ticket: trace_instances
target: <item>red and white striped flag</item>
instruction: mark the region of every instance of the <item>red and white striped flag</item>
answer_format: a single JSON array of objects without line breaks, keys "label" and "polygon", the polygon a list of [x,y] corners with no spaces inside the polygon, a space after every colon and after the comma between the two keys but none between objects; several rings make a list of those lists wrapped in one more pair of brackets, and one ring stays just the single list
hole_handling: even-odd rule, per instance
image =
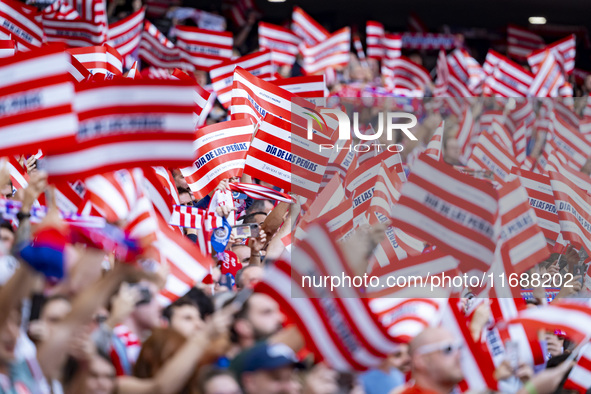
[{"label": "red and white striped flag", "polygon": [[569,180],[563,175],[550,170],[549,174],[552,187],[562,235],[565,240],[569,241],[578,249],[583,246],[588,250],[591,246],[591,197]]},{"label": "red and white striped flag", "polygon": [[140,79],[142,78],[141,74],[139,70],[138,61],[135,61],[132,66],[127,73],[124,74],[125,79],[126,78],[133,79]]},{"label": "red and white striped flag", "polygon": [[529,95],[535,97],[557,97],[559,89],[566,83],[561,67],[552,51],[546,51],[529,89]]},{"label": "red and white striped flag", "polygon": [[[490,66],[487,78],[485,80],[482,92],[486,95],[505,97],[526,97],[534,78],[532,74],[519,65],[493,51],[489,51],[487,55],[487,60]],[[487,70],[487,64],[485,61],[485,73]]]},{"label": "red and white striped flag", "polygon": [[123,63],[123,59],[119,53],[113,48],[108,45],[96,46],[89,47],[68,49],[67,52],[69,53],[81,63],[91,74],[104,74],[107,76],[117,75],[115,76],[122,76]]},{"label": "red and white striped flag", "polygon": [[510,264],[513,272],[522,273],[548,257],[550,253],[542,229],[538,226],[535,212],[528,202],[528,196],[518,178],[506,183],[498,190],[499,196],[499,207],[501,252],[505,264]]},{"label": "red and white striped flag", "polygon": [[259,47],[263,49],[269,49],[271,52],[271,57],[274,64],[281,66],[283,65],[292,66],[295,61],[299,51],[298,47],[302,40],[289,29],[279,26],[264,22],[259,22],[258,29],[259,43]]},{"label": "red and white striped flag", "polygon": [[412,90],[418,90],[423,91],[431,85],[431,79],[427,70],[423,67],[413,62],[409,59],[405,57],[400,57],[388,62],[389,67],[384,67],[382,71],[386,81],[386,86],[390,89],[402,88]]},{"label": "red and white striped flag", "polygon": [[303,61],[302,66],[304,73],[308,75],[318,73],[330,67],[337,68],[346,66],[348,64],[351,44],[351,32],[349,26],[339,30],[317,44],[313,45],[308,45],[303,42],[300,46],[300,51],[303,57]]},{"label": "red and white striped flag", "polygon": [[401,56],[402,40],[402,36],[398,34],[385,34],[381,41],[383,45],[384,51],[384,56],[383,63],[386,67],[391,68],[393,61]]},{"label": "red and white striped flag", "polygon": [[195,197],[199,200],[205,197],[218,185],[221,180],[233,177],[240,177],[244,168],[246,157],[255,128],[248,119],[223,122],[203,127],[197,130],[194,146],[195,150],[195,161],[190,167],[182,168],[181,171]]},{"label": "red and white striped flag", "polygon": [[272,77],[274,68],[272,61],[272,53],[268,50],[263,50],[239,58],[234,60],[228,60],[211,67],[209,73],[213,87],[221,104],[227,109],[230,105],[232,94],[233,75],[236,67],[240,67],[255,76],[263,80],[267,80]]},{"label": "red and white striped flag", "polygon": [[573,168],[577,167],[580,169],[591,155],[591,142],[588,142],[584,136],[578,131],[578,128],[572,126],[558,114],[553,113],[551,116],[552,118],[552,129],[551,131],[553,139],[559,150],[567,159]]},{"label": "red and white striped flag", "polygon": [[168,222],[169,224],[174,226],[190,228],[199,229],[203,228],[204,221],[204,217],[208,215],[206,210],[194,207],[181,205],[174,205],[172,208],[172,213]]},{"label": "red and white striped flag", "polygon": [[107,29],[106,24],[80,18],[74,19],[53,19],[49,18],[44,14],[42,20],[43,30],[47,42],[62,42],[71,47],[99,46],[103,44],[107,41]]},{"label": "red and white striped flag", "polygon": [[180,297],[188,292],[194,286],[199,283],[210,273],[210,269],[214,264],[210,256],[202,251],[199,247],[184,236],[170,228],[166,222],[161,218],[157,218],[158,222],[157,240],[152,244],[154,248],[158,253],[160,257],[160,261],[168,264],[170,271],[164,288],[160,294],[166,299],[165,302],[173,302]]},{"label": "red and white striped flag", "polygon": [[16,47],[17,45],[15,41],[11,39],[4,39],[0,40],[0,58],[4,58],[13,56],[16,52]]},{"label": "red and white striped flag", "polygon": [[536,215],[538,224],[541,228],[546,238],[553,244],[560,233],[560,226],[555,204],[554,197],[549,177],[544,175],[534,173],[533,171],[518,170],[514,168],[513,173],[518,174],[521,183],[524,187],[528,195],[530,206],[533,208]]},{"label": "red and white striped flag", "polygon": [[181,59],[181,54],[180,49],[176,47],[173,43],[150,22],[147,19],[144,23],[144,28],[141,34],[141,39],[139,49],[139,55],[140,59],[156,67],[168,68],[194,69],[193,65]]},{"label": "red and white striped flag", "polygon": [[8,155],[10,156],[0,159],[0,169],[5,165],[7,166],[10,174],[10,179],[12,183],[13,191],[24,188],[28,185],[28,176],[27,172],[19,162],[13,155]]},{"label": "red and white striped flag", "polygon": [[448,300],[436,298],[437,299],[422,298],[408,298],[386,297],[371,299],[369,303],[373,313],[375,313],[383,326],[388,330],[388,334],[394,339],[402,343],[408,343],[417,335],[427,327],[437,326],[440,322],[442,305]]},{"label": "red and white striped flag", "polygon": [[586,393],[591,387],[591,343],[588,343],[581,348],[577,357],[577,363],[570,372],[567,379],[564,384],[564,389],[576,390],[581,394]]},{"label": "red and white striped flag", "polygon": [[384,56],[384,50],[383,41],[385,34],[384,26],[380,23],[375,21],[367,21],[366,26],[366,40],[367,54],[368,58],[371,58],[381,60]]},{"label": "red and white striped flag", "polygon": [[325,97],[326,85],[324,75],[316,75],[312,76],[305,76],[286,78],[278,79],[271,81],[271,83],[289,92],[296,94],[301,97],[308,99],[312,99],[311,102],[316,105],[322,105],[321,100]]},{"label": "red and white striped flag", "polygon": [[162,167],[143,168],[144,177],[143,184],[145,193],[151,201],[156,211],[166,220],[168,220],[172,214],[172,208],[174,204],[180,205],[178,193],[172,175],[168,169]]},{"label": "red and white striped flag", "polygon": [[269,267],[263,280],[255,286],[255,291],[266,293],[278,301],[282,310],[298,327],[305,339],[307,347],[313,351],[316,360],[323,360],[336,370],[355,370],[360,371],[377,366],[382,362],[385,356],[395,350],[398,345],[389,336],[369,307],[366,299],[356,297],[358,290],[350,286],[344,286],[333,289],[324,286],[317,288],[304,279],[326,272],[344,272],[353,275],[344,257],[325,226],[321,224],[311,224],[307,229],[308,234],[305,240],[292,248],[292,254],[297,264],[291,266],[287,263],[280,261]]},{"label": "red and white striped flag", "polygon": [[143,175],[142,171],[138,169],[132,170],[123,170],[105,173],[87,178],[84,183],[86,190],[85,197],[100,214],[110,222],[116,222],[126,220],[134,208],[137,202],[143,194]]},{"label": "red and white striped flag", "polygon": [[443,120],[435,131],[428,144],[426,150],[423,152],[428,155],[434,159],[439,161],[442,160],[442,145],[444,126],[444,122]]},{"label": "red and white striped flag", "polygon": [[291,191],[307,198],[315,198],[320,186],[331,152],[327,149],[321,150],[318,141],[320,137],[309,140],[306,137],[307,130],[271,114],[267,114],[256,133],[248,151],[244,172],[256,178],[270,183],[287,191]]},{"label": "red and white striped flag", "polygon": [[292,15],[292,20],[291,29],[298,37],[302,38],[307,45],[313,46],[326,40],[331,34],[325,29],[302,9],[299,7],[294,7]]},{"label": "red and white striped flag", "polygon": [[197,69],[207,71],[210,67],[232,58],[233,36],[231,32],[220,32],[192,27],[186,26],[176,26],[174,29],[177,39],[176,45],[181,51],[181,58],[193,65]]},{"label": "red and white striped flag", "polygon": [[268,187],[256,184],[244,183],[230,183],[228,188],[232,191],[246,194],[248,196],[253,199],[262,200],[276,200],[282,202],[293,203],[293,199],[288,194],[280,192]]},{"label": "red and white striped flag", "polygon": [[537,73],[546,55],[544,51],[549,50],[558,61],[565,74],[569,75],[574,69],[576,50],[576,37],[574,34],[532,53],[528,57],[528,63],[534,73]]},{"label": "red and white striped flag", "polygon": [[124,61],[124,66],[129,69],[135,60],[132,55],[136,53],[141,41],[145,14],[145,7],[144,7],[127,17],[109,26],[107,34],[108,39],[107,43],[116,50],[122,57]]},{"label": "red and white striped flag", "polygon": [[491,126],[488,131],[492,135],[495,140],[504,146],[509,153],[513,156],[515,156],[514,147],[514,143],[513,138],[507,127],[504,126],[497,118],[493,118]]},{"label": "red and white striped flag", "polygon": [[529,130],[525,121],[522,121],[516,129],[513,135],[513,139],[515,158],[518,164],[521,165],[525,162],[526,156],[526,149],[527,141]]},{"label": "red and white striped flag", "polygon": [[0,156],[13,154],[34,153],[41,149],[48,152],[66,145],[74,145],[77,126],[76,114],[72,110],[72,103],[74,99],[74,86],[69,73],[70,55],[63,52],[63,48],[49,46],[44,48],[28,52],[19,53],[10,58],[0,59],[0,87],[3,93],[2,106],[3,110],[0,116]]},{"label": "red and white striped flag", "polygon": [[513,25],[508,25],[507,30],[507,52],[508,56],[518,60],[525,60],[530,55],[532,51],[537,50],[545,46],[544,40],[538,35],[524,28]]},{"label": "red and white striped flag", "polygon": [[488,170],[492,171],[494,178],[497,182],[502,183],[506,181],[513,167],[518,167],[518,164],[511,153],[502,145],[498,142],[489,133],[483,133],[479,136],[477,144],[474,147],[468,162],[468,167],[477,170]]},{"label": "red and white striped flag", "polygon": [[38,12],[35,7],[28,6],[19,1],[11,0],[3,0],[0,4],[0,32],[5,38],[10,37],[16,41],[19,50],[27,51],[41,46],[44,41],[44,32],[37,19]]},{"label": "red and white striped flag", "polygon": [[416,236],[461,260],[463,268],[475,268],[486,272],[492,262],[496,241],[494,226],[498,208],[495,190],[491,184],[460,173],[449,166],[441,166],[439,162],[426,155],[421,155],[414,164],[412,177],[403,186],[399,202],[393,207],[392,224],[398,228],[402,228],[410,234]]},{"label": "red and white striped flag", "polygon": [[43,9],[42,12],[47,17],[53,19],[75,19],[80,17],[80,16],[74,5],[67,0],[57,0]]},{"label": "red and white striped flag", "polygon": [[77,137],[78,144],[67,146],[46,158],[47,170],[51,177],[56,180],[78,179],[99,173],[125,168],[158,165],[167,166],[175,168],[189,165],[194,159],[193,143],[194,139],[193,113],[194,109],[194,85],[185,81],[131,80],[122,78],[115,81],[96,82],[77,86],[75,109],[79,117],[79,127]]},{"label": "red and white striped flag", "polygon": [[548,154],[546,165],[544,169],[546,172],[553,171],[557,172],[563,175],[572,182],[587,193],[591,193],[591,177],[581,172],[574,169],[568,165],[565,161],[560,158],[562,156],[557,152],[550,152],[549,156]]}]

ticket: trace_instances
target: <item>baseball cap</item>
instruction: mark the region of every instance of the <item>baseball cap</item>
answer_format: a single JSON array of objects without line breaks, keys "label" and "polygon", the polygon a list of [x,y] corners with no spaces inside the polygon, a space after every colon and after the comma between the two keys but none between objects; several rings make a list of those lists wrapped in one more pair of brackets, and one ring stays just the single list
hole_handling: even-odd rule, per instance
[{"label": "baseball cap", "polygon": [[270,344],[262,342],[244,351],[235,358],[240,361],[233,367],[239,375],[245,372],[254,372],[262,370],[272,370],[288,366],[292,366],[296,368],[303,368],[303,364],[299,362],[293,350],[286,345],[281,343],[275,344]]}]

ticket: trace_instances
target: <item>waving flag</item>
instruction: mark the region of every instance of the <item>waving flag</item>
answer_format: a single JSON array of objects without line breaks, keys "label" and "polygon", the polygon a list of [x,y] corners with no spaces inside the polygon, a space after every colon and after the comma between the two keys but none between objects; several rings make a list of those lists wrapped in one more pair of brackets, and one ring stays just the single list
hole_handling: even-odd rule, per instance
[{"label": "waving flag", "polygon": [[426,150],[423,152],[428,155],[434,159],[440,161],[442,158],[442,143],[444,127],[444,123],[443,120],[435,131],[428,144]]},{"label": "waving flag", "polygon": [[292,15],[292,23],[291,27],[292,31],[308,45],[313,46],[326,40],[331,35],[323,27],[299,7],[294,7]]},{"label": "waving flag", "polygon": [[330,155],[330,150],[320,150],[318,141],[306,139],[306,130],[281,118],[268,114],[262,122],[250,146],[246,160],[244,172],[258,179],[268,182],[285,190],[290,191],[308,198],[314,198],[319,189]]},{"label": "waving flag", "polygon": [[252,198],[258,200],[276,200],[282,202],[293,203],[293,199],[288,194],[280,192],[268,187],[260,185],[248,183],[229,183],[229,189],[235,192],[243,193]]},{"label": "waving flag", "polygon": [[0,169],[5,165],[7,166],[10,174],[10,179],[12,183],[13,191],[24,188],[28,185],[28,176],[27,172],[19,162],[14,156],[10,155],[10,156],[0,159]]},{"label": "waving flag", "polygon": [[303,58],[303,62],[302,66],[304,73],[308,75],[317,73],[331,67],[336,68],[346,66],[349,61],[349,54],[351,43],[351,33],[350,28],[346,27],[334,33],[318,44],[313,45],[301,44],[300,49]]},{"label": "waving flag", "polygon": [[580,188],[588,193],[591,192],[591,179],[588,175],[574,169],[569,166],[565,161],[560,158],[562,156],[557,152],[551,152],[547,158],[547,162],[544,170],[548,172],[553,171],[560,173]]},{"label": "waving flag", "polygon": [[497,212],[497,204],[496,193],[490,184],[459,173],[450,166],[442,166],[427,155],[421,155],[413,167],[413,174],[402,188],[402,195],[398,203],[394,206],[392,214],[392,224],[422,239],[461,260],[465,267],[487,270],[492,261],[496,240],[494,225]]},{"label": "waving flag", "polygon": [[206,210],[194,207],[181,205],[174,205],[172,208],[172,214],[168,223],[175,226],[182,227],[190,228],[199,229],[203,228],[204,221],[204,217],[208,215]]},{"label": "waving flag", "polygon": [[141,39],[139,49],[139,55],[142,60],[156,67],[167,68],[195,69],[193,65],[181,59],[181,51],[175,45],[150,22],[146,20],[144,23],[144,28],[141,34]]},{"label": "waving flag", "polygon": [[587,249],[591,247],[591,197],[570,181],[563,175],[550,170],[549,174],[552,187],[562,235],[566,241],[570,241],[577,249],[583,246]]},{"label": "waving flag", "polygon": [[76,145],[64,146],[59,152],[46,158],[47,171],[54,180],[78,179],[99,173],[125,168],[158,165],[174,167],[183,167],[190,164],[194,159],[193,143],[194,139],[193,113],[194,109],[194,85],[185,81],[131,80],[122,78],[115,81],[97,82],[78,86],[75,107],[80,119]]},{"label": "waving flag", "polygon": [[561,67],[552,51],[546,51],[537,71],[535,77],[532,82],[529,91],[529,95],[536,97],[554,97],[558,96],[558,91],[566,83],[564,76],[563,76]]},{"label": "waving flag", "polygon": [[566,157],[569,163],[575,163],[574,167],[581,168],[591,155],[591,142],[588,142],[584,136],[579,132],[577,128],[570,125],[559,115],[553,114],[552,119],[552,134],[553,140],[561,153]]},{"label": "waving flag", "polygon": [[145,7],[144,7],[127,17],[115,23],[110,25],[107,33],[108,39],[107,43],[116,50],[121,56],[123,58],[125,67],[128,68],[132,65],[135,60],[129,56],[135,54],[140,44],[142,37],[143,26],[145,13]]},{"label": "waving flag", "polygon": [[36,18],[38,12],[35,7],[28,6],[20,2],[13,0],[3,0],[0,4],[0,32],[6,37],[10,37],[16,41],[19,50],[31,50],[42,45],[44,38],[44,34],[42,29]]},{"label": "waving flag", "polygon": [[383,41],[385,33],[384,27],[381,23],[374,21],[367,21],[366,26],[366,40],[367,54],[368,58],[372,58],[380,60],[384,57],[384,52]]},{"label": "waving flag", "polygon": [[[483,89],[484,95],[491,95],[503,97],[527,97],[531,85],[534,79],[533,75],[522,67],[493,51],[489,51],[487,55],[487,59],[490,69],[489,74],[485,80]],[[484,69],[487,70],[487,64],[485,61]]]},{"label": "waving flag", "polygon": [[423,91],[431,85],[431,79],[427,70],[423,67],[413,62],[409,59],[405,57],[399,57],[388,62],[389,66],[382,69],[382,73],[386,79],[386,86],[392,89],[399,88],[403,88],[411,90],[419,90]]},{"label": "waving flag", "polygon": [[517,178],[502,186],[499,190],[499,214],[501,222],[500,241],[502,245],[502,252],[506,259],[505,264],[511,264],[513,272],[522,273],[550,256],[542,229],[538,226],[535,212],[528,202],[528,195]]},{"label": "waving flag", "polygon": [[356,297],[356,289],[345,286],[332,290],[327,287],[315,288],[300,278],[340,271],[352,274],[343,255],[325,227],[320,224],[311,224],[307,229],[308,237],[291,251],[298,264],[291,266],[287,263],[280,261],[271,266],[264,279],[255,287],[255,291],[268,294],[278,301],[283,311],[298,327],[305,339],[306,346],[312,350],[317,360],[323,360],[336,370],[363,370],[379,365],[385,356],[394,350],[397,345],[390,337],[371,311],[366,300]]},{"label": "waving flag", "polygon": [[72,112],[72,102],[74,98],[74,87],[68,70],[70,66],[70,54],[64,53],[62,48],[52,46],[19,54],[9,58],[0,59],[0,89],[2,89],[2,112],[0,116],[0,156],[15,154],[32,153],[42,149],[47,152],[65,145],[73,144],[77,126],[76,114]]},{"label": "waving flag", "polygon": [[463,114],[459,129],[456,135],[456,138],[458,142],[462,156],[466,155],[468,153],[468,149],[471,140],[475,132],[475,124],[473,115],[470,106],[467,106],[463,112]]},{"label": "waving flag", "polygon": [[214,89],[220,102],[225,108],[229,107],[232,96],[232,87],[234,71],[236,67],[240,67],[247,71],[251,74],[263,80],[270,79],[273,74],[272,53],[268,50],[264,50],[247,55],[234,60],[228,60],[211,67],[209,73],[212,83]]},{"label": "waving flag", "polygon": [[203,70],[207,70],[212,66],[216,65],[224,61],[231,59],[232,55],[233,40],[233,36],[231,32],[220,32],[179,25],[174,28],[177,39],[176,45],[181,51],[181,57],[198,69]]},{"label": "waving flag", "polygon": [[497,142],[504,146],[509,153],[513,156],[515,156],[514,147],[514,143],[512,135],[509,131],[500,121],[495,118],[492,122],[489,132]]},{"label": "waving flag", "polygon": [[538,35],[518,26],[512,25],[507,26],[507,41],[508,45],[507,52],[509,56],[518,60],[526,60],[527,56],[531,54],[532,51],[542,48],[545,44],[544,40]]},{"label": "waving flag", "polygon": [[385,34],[381,41],[383,45],[384,51],[384,55],[383,64],[388,68],[392,68],[394,60],[401,56],[402,40],[401,36],[397,34]]},{"label": "waving flag", "polygon": [[302,40],[290,30],[283,27],[264,22],[259,22],[258,29],[259,43],[259,47],[263,49],[269,49],[271,52],[271,57],[274,64],[281,66],[283,65],[292,66],[296,59],[298,52],[298,47]]},{"label": "waving flag", "polygon": [[591,387],[591,344],[588,343],[581,348],[577,357],[577,363],[570,372],[567,379],[564,384],[565,389],[577,390],[580,393],[586,393]]},{"label": "waving flag", "polygon": [[488,170],[492,171],[495,180],[502,183],[506,181],[513,167],[518,167],[518,164],[511,153],[502,145],[498,142],[488,133],[483,133],[478,137],[478,142],[473,149],[468,163],[468,167],[478,170]]},{"label": "waving flag", "polygon": [[144,176],[142,185],[146,195],[152,203],[155,210],[157,212],[166,220],[168,220],[172,214],[172,210],[173,205],[180,204],[177,190],[172,176],[169,170],[163,167],[154,167],[152,168],[144,168],[143,170]]},{"label": "waving flag", "polygon": [[63,42],[69,46],[74,47],[97,46],[104,44],[107,40],[107,31],[106,24],[91,20],[86,20],[81,18],[73,19],[53,19],[49,18],[44,14],[42,20],[43,30],[45,34],[47,42]]},{"label": "waving flag", "polygon": [[[560,233],[560,227],[559,220],[554,201],[554,197],[549,177],[529,171],[519,170],[519,177],[521,183],[524,187],[528,195],[530,206],[533,208],[536,215],[538,224],[542,230],[546,238],[553,244]],[[518,170],[515,167],[512,172],[517,174]]]},{"label": "waving flag", "polygon": [[202,199],[218,186],[221,180],[241,175],[244,168],[246,156],[254,131],[254,127],[250,121],[246,119],[223,122],[200,128],[196,131],[195,150],[195,162],[190,167],[180,169],[196,199]]},{"label": "waving flag", "polygon": [[546,47],[532,53],[528,57],[528,63],[534,73],[537,73],[540,68],[543,61],[546,56],[545,52],[550,51],[553,55],[554,58],[558,59],[562,69],[564,70],[565,74],[569,75],[573,71],[575,62],[576,50],[576,38],[574,34],[569,36]]},{"label": "waving flag", "polygon": [[284,78],[271,81],[271,83],[289,92],[296,94],[301,97],[308,99],[313,99],[312,102],[317,105],[321,105],[320,99],[325,96],[326,86],[324,75],[315,75],[313,76],[307,76]]},{"label": "waving flag", "polygon": [[107,45],[102,46],[98,46],[68,49],[67,51],[75,58],[92,74],[104,74],[108,76],[116,75],[117,76],[122,76],[123,63],[123,59],[119,53],[113,48]]}]

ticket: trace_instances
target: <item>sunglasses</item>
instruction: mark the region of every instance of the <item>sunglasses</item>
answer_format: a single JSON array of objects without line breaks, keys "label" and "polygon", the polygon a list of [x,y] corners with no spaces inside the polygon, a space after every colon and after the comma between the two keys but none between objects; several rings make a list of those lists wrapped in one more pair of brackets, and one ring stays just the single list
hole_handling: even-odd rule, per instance
[{"label": "sunglasses", "polygon": [[462,348],[463,344],[460,342],[451,343],[449,342],[441,342],[439,343],[428,344],[417,348],[415,354],[427,354],[437,352],[441,352],[443,355],[448,356],[454,354]]}]

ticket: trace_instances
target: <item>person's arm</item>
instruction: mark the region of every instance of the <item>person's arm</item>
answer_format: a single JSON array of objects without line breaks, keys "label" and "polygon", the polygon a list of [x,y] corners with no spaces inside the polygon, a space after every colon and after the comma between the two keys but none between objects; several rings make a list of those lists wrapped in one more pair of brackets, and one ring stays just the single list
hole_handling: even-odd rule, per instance
[{"label": "person's arm", "polygon": [[99,280],[88,287],[75,298],[73,302],[71,311],[62,322],[55,326],[48,340],[41,345],[38,350],[38,360],[45,376],[51,379],[58,378],[67,359],[67,345],[70,341],[74,332],[91,320],[93,314],[99,306],[106,305],[109,298],[118,288],[123,281],[127,279],[132,278],[139,273],[136,268],[125,264],[117,264],[115,268]]},{"label": "person's arm", "polygon": [[554,368],[548,368],[533,376],[516,394],[549,394],[554,392],[564,377],[574,365],[574,362],[565,362]]},{"label": "person's arm", "polygon": [[260,230],[258,237],[249,239],[248,246],[250,247],[251,253],[249,263],[249,265],[254,265],[261,266],[261,252],[267,243],[267,236],[264,230]]},{"label": "person's arm", "polygon": [[117,379],[117,394],[171,394],[178,393],[194,373],[199,362],[206,352],[209,344],[217,340],[222,334],[226,334],[236,308],[232,304],[222,310],[214,313],[206,324],[205,329],[199,331],[185,342],[182,346],[162,367],[153,378],[147,379],[141,379],[129,376],[122,376]]},{"label": "person's arm", "polygon": [[0,326],[4,326],[9,315],[9,313],[3,313],[6,311],[10,311],[17,307],[20,301],[28,295],[29,295],[35,283],[37,276],[36,272],[25,263],[21,262],[20,266],[15,272],[5,285],[0,287],[0,311],[4,311],[0,315]]}]

